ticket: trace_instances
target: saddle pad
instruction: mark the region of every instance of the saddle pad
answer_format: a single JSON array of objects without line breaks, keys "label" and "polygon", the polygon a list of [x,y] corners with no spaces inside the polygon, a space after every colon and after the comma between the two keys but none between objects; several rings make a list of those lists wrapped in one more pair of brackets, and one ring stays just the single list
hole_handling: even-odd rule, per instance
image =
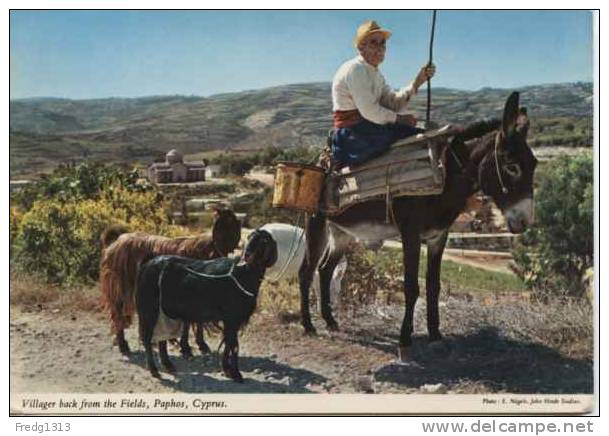
[{"label": "saddle pad", "polygon": [[442,193],[444,188],[445,172],[443,161],[443,154],[449,136],[453,135],[453,130],[450,125],[440,129],[417,135],[395,143],[388,152],[359,166],[348,168],[344,168],[338,173],[334,173],[329,176],[325,188],[323,206],[324,211],[331,216],[342,212],[352,205],[374,199],[407,196],[437,195]]}]

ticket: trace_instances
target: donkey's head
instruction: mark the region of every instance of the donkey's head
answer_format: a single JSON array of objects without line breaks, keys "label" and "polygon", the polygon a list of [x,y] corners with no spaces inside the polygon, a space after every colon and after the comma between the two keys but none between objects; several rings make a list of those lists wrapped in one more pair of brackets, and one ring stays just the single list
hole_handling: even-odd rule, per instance
[{"label": "donkey's head", "polygon": [[510,231],[514,233],[520,233],[533,223],[534,217],[533,188],[533,177],[537,161],[527,143],[528,120],[525,108],[519,108],[519,92],[514,92],[508,97],[504,109],[502,127],[497,133],[486,154],[479,165],[479,179],[482,191],[487,195],[491,196],[503,213]]}]

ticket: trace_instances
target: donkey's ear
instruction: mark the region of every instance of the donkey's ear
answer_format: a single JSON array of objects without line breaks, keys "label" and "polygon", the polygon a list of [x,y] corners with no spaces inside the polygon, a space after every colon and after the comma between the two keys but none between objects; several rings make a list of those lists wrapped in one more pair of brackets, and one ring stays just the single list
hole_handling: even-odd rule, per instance
[{"label": "donkey's ear", "polygon": [[530,121],[528,117],[527,110],[524,106],[519,109],[519,116],[518,116],[516,129],[524,139],[526,139],[530,125]]},{"label": "donkey's ear", "polygon": [[505,134],[514,129],[516,125],[519,114],[519,92],[513,92],[508,98],[505,105],[503,116],[502,129]]}]

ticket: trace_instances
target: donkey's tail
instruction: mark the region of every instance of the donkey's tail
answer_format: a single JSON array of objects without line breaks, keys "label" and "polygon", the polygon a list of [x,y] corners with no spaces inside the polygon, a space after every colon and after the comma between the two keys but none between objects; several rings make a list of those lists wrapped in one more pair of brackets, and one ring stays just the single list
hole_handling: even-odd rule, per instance
[{"label": "donkey's tail", "polygon": [[501,127],[502,122],[498,119],[494,118],[491,119],[475,122],[466,126],[462,132],[455,135],[454,140],[457,141],[463,141],[463,142],[478,138]]}]

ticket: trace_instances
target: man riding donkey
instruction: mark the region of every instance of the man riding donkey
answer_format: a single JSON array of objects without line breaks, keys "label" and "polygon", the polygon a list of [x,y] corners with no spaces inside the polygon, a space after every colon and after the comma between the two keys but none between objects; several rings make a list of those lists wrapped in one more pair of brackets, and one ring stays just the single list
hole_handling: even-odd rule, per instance
[{"label": "man riding donkey", "polygon": [[416,118],[412,115],[404,112],[412,96],[416,94],[419,87],[435,74],[435,66],[430,63],[422,67],[412,83],[396,92],[390,89],[378,68],[385,58],[386,43],[392,32],[382,28],[374,21],[367,21],[358,28],[353,44],[358,49],[359,55],[343,64],[335,74],[332,85],[332,94],[334,121],[334,130],[332,134],[332,158],[336,167],[356,165],[378,156],[388,150],[392,144],[399,140],[425,131],[416,127]]}]

